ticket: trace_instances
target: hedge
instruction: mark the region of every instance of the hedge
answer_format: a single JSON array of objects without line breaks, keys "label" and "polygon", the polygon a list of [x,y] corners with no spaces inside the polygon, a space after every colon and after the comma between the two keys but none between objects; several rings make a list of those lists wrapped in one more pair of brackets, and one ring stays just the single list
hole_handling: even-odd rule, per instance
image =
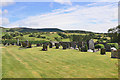
[{"label": "hedge", "polygon": [[95,48],[97,49],[101,48],[99,49],[104,48],[104,45],[102,44],[97,44],[96,43]]},{"label": "hedge", "polygon": [[107,43],[106,46],[115,47],[117,50],[119,47],[118,43]]}]

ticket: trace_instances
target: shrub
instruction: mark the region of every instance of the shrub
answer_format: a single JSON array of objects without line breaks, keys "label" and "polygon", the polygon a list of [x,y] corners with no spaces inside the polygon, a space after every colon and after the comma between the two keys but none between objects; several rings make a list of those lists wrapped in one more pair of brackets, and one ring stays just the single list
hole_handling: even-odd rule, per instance
[{"label": "shrub", "polygon": [[45,39],[47,37],[43,36],[41,38]]},{"label": "shrub", "polygon": [[119,48],[118,43],[107,43],[106,46],[113,47],[115,47],[117,50]]},{"label": "shrub", "polygon": [[37,38],[41,38],[40,34],[39,36],[38,34]]},{"label": "shrub", "polygon": [[86,43],[85,48],[86,53],[88,51],[88,47]]},{"label": "shrub", "polygon": [[104,45],[102,44],[97,44],[96,43],[95,48],[97,49],[101,48],[99,49],[104,48]]},{"label": "shrub", "polygon": [[30,34],[29,37],[35,37],[35,35],[34,34]]}]

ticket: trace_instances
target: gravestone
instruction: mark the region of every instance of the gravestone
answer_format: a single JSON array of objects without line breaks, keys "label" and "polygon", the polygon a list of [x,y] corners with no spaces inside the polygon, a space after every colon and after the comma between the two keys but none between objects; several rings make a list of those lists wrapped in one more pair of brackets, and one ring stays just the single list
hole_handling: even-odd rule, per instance
[{"label": "gravestone", "polygon": [[118,44],[118,45],[120,49],[120,41]]},{"label": "gravestone", "polygon": [[120,49],[116,50],[118,51],[118,59],[120,59]]},{"label": "gravestone", "polygon": [[3,43],[4,47],[7,43]]},{"label": "gravestone", "polygon": [[27,48],[32,48],[32,44],[30,43],[28,43]]},{"label": "gravestone", "polygon": [[19,46],[21,46],[21,43],[19,43]]},{"label": "gravestone", "polygon": [[88,51],[88,47],[87,44],[84,44],[84,46],[82,46],[81,51],[83,52],[87,52]]},{"label": "gravestone", "polygon": [[19,39],[17,39],[17,45],[19,45]]},{"label": "gravestone", "polygon": [[42,45],[43,44],[39,43],[35,45],[38,47]]},{"label": "gravestone", "polygon": [[74,49],[76,49],[76,43],[74,43],[73,46]]},{"label": "gravestone", "polygon": [[11,45],[14,45],[14,43],[11,43]]},{"label": "gravestone", "polygon": [[70,45],[70,47],[76,49],[76,43],[75,42],[71,42]]},{"label": "gravestone", "polygon": [[25,41],[28,47],[29,44],[29,41],[27,41],[29,40]]},{"label": "gravestone", "polygon": [[120,49],[116,49],[118,50],[111,50],[111,58],[116,58],[120,59]]},{"label": "gravestone", "polygon": [[42,51],[47,51],[48,49],[47,44],[43,44],[43,48]]},{"label": "gravestone", "polygon": [[10,44],[11,43],[7,43],[8,47]]},{"label": "gravestone", "polygon": [[118,53],[117,50],[111,50],[111,58],[117,58],[118,57]]},{"label": "gravestone", "polygon": [[105,45],[105,47],[107,52],[111,52],[111,46],[109,45]]},{"label": "gravestone", "polygon": [[60,45],[59,43],[55,43],[56,49],[59,49]]},{"label": "gravestone", "polygon": [[81,48],[82,47],[82,43],[80,42],[77,43],[77,48]]},{"label": "gravestone", "polygon": [[104,48],[102,48],[100,52],[101,55],[105,55],[106,53],[106,49]]},{"label": "gravestone", "polygon": [[63,43],[62,46],[64,50],[67,49],[67,44],[65,43]]},{"label": "gravestone", "polygon": [[70,48],[70,42],[67,42],[67,48],[71,49]]},{"label": "gravestone", "polygon": [[89,49],[92,49],[93,51],[94,47],[94,42],[91,38],[89,41]]},{"label": "gravestone", "polygon": [[53,47],[53,43],[51,41],[49,44],[49,48],[52,48]]},{"label": "gravestone", "polygon": [[28,46],[28,42],[26,41],[24,42],[22,42],[22,47],[27,47]]}]

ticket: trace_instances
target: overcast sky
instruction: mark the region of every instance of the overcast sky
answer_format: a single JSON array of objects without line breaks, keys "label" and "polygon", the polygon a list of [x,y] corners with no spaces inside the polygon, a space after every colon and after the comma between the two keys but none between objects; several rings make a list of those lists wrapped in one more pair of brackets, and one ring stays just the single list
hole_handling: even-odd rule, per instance
[{"label": "overcast sky", "polygon": [[[11,28],[16,27],[21,27],[38,28],[57,28],[65,30],[83,30],[97,32],[108,32],[106,31],[110,28],[116,27],[118,24],[118,2],[75,2],[68,0],[66,1],[68,2],[64,2],[64,0],[53,0],[55,1],[43,2],[12,2],[6,3],[6,2],[2,4],[2,9],[0,9],[0,16],[2,13],[2,24],[0,20],[0,25]],[[0,18],[1,20],[1,16]]]}]

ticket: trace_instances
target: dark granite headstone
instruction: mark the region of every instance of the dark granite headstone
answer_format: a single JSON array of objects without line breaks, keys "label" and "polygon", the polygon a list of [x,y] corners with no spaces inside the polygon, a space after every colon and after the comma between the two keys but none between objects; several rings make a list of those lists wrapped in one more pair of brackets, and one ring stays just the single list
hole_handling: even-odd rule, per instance
[{"label": "dark granite headstone", "polygon": [[39,43],[35,45],[38,46],[36,47],[40,46],[40,43]]},{"label": "dark granite headstone", "polygon": [[19,46],[21,46],[21,43],[19,43]]},{"label": "dark granite headstone", "polygon": [[62,44],[63,50],[67,49],[67,44],[65,43]]},{"label": "dark granite headstone", "polygon": [[47,51],[47,44],[43,44],[43,49],[41,50],[46,51]]},{"label": "dark granite headstone", "polygon": [[120,49],[116,50],[118,51],[118,59],[120,59]]},{"label": "dark granite headstone", "polygon": [[7,43],[8,47],[10,44],[11,43]]},{"label": "dark granite headstone", "polygon": [[28,43],[27,48],[32,48],[32,44],[30,43]]},{"label": "dark granite headstone", "polygon": [[106,50],[107,52],[111,52],[111,48],[110,45],[105,45]]},{"label": "dark granite headstone", "polygon": [[14,45],[14,43],[11,43],[11,45]]},{"label": "dark granite headstone", "polygon": [[3,43],[4,47],[7,43]]},{"label": "dark granite headstone", "polygon": [[27,47],[27,43],[26,42],[22,42],[22,47]]},{"label": "dark granite headstone", "polygon": [[52,42],[49,43],[49,48],[52,48],[53,46]]},{"label": "dark granite headstone", "polygon": [[104,48],[102,48],[100,52],[101,55],[105,55],[106,53],[106,49]]},{"label": "dark granite headstone", "polygon": [[55,43],[56,49],[59,49],[60,45],[59,43]]}]

